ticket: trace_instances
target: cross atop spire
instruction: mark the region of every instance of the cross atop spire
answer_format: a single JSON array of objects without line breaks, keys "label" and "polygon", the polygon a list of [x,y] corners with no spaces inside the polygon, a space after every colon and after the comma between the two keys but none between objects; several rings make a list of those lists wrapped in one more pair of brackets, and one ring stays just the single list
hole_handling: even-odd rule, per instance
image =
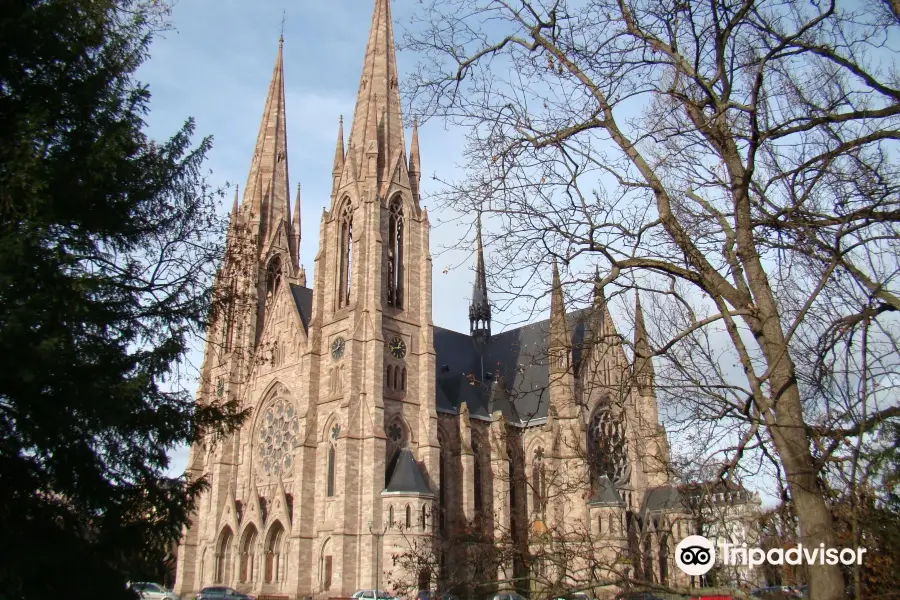
[{"label": "cross atop spire", "polygon": [[286,118],[283,71],[283,37],[279,42],[275,64],[270,83],[246,186],[244,190],[244,210],[250,209],[252,222],[259,224],[260,240],[266,240],[268,235],[276,228],[281,220],[288,224],[290,219],[286,127]]},{"label": "cross atop spire", "polygon": [[383,178],[383,171],[405,147],[400,103],[399,82],[389,0],[375,0],[375,4],[349,140],[349,152],[356,154],[356,164],[363,168],[362,176],[366,176],[366,169],[361,166],[369,164],[363,157],[373,146],[377,147],[379,155],[378,164],[379,175]]}]

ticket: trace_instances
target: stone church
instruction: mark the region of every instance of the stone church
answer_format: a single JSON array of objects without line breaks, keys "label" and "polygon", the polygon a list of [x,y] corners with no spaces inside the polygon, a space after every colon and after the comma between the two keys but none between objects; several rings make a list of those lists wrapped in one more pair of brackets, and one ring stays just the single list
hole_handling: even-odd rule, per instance
[{"label": "stone church", "polygon": [[[554,265],[550,319],[511,330],[493,333],[479,223],[468,333],[452,331],[433,325],[429,215],[420,205],[421,160],[416,125],[406,146],[389,0],[376,0],[349,137],[338,124],[330,200],[321,217],[311,286],[300,260],[300,196],[290,202],[281,40],[242,201],[235,194],[225,260],[214,285],[252,301],[234,304],[215,319],[208,338],[198,403],[234,398],[252,412],[241,428],[223,440],[207,439],[191,448],[187,474],[209,480],[177,552],[176,591],[184,598],[206,586],[225,585],[256,596],[337,598],[405,579],[415,589],[452,588],[459,597],[482,597],[506,585],[528,595],[546,580],[576,581],[587,567],[598,577],[616,578],[620,567],[630,576],[666,583],[675,579],[674,546],[689,531],[668,471],[668,443],[658,419],[653,373],[639,301],[633,341],[619,337],[599,288],[590,307],[567,313]],[[565,569],[540,553],[550,536],[579,538],[583,550]],[[471,560],[470,540],[515,548],[511,561]]]}]

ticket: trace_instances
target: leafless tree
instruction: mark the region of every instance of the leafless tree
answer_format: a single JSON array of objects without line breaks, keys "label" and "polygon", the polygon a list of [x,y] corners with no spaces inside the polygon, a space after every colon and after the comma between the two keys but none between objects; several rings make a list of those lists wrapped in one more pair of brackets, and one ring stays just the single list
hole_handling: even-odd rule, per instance
[{"label": "leafless tree", "polygon": [[[407,42],[423,59],[410,81],[414,112],[421,117],[439,116],[468,128],[467,172],[462,181],[448,183],[437,200],[458,212],[484,211],[491,233],[491,249],[504,270],[493,278],[496,289],[516,298],[533,298],[534,283],[552,258],[564,262],[569,283],[586,281],[598,265],[611,295],[639,289],[654,315],[653,353],[664,367],[657,384],[677,402],[685,427],[725,441],[712,448],[726,457],[723,473],[745,465],[751,457],[777,470],[800,524],[800,540],[806,545],[835,545],[834,525],[822,478],[822,466],[839,447],[860,443],[900,411],[888,389],[897,381],[886,376],[896,370],[898,291],[898,187],[897,140],[900,134],[900,78],[895,67],[898,19],[891,3],[783,0],[427,0]],[[845,588],[840,568],[819,564],[810,568],[810,598],[821,600],[843,597]],[[857,393],[841,402],[819,385],[843,371]],[[861,354],[855,343],[864,334],[870,338]]]}]

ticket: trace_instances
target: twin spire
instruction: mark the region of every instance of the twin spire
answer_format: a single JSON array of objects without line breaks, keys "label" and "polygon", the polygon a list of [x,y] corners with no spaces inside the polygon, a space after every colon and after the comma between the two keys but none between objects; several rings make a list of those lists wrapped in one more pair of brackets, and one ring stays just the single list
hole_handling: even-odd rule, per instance
[{"label": "twin spire", "polygon": [[242,219],[252,227],[252,232],[259,236],[261,251],[268,247],[277,234],[279,227],[285,227],[291,259],[296,268],[299,264],[300,223],[299,215],[299,186],[292,217],[290,207],[286,125],[286,116],[283,65],[283,38],[281,36],[255,147],[240,209]]},{"label": "twin spire", "polygon": [[348,153],[353,155],[353,163],[362,171],[353,175],[362,178],[368,174],[369,158],[377,156],[375,165],[380,181],[390,177],[384,171],[392,166],[398,155],[404,153],[405,145],[399,90],[399,81],[389,0],[375,0],[375,4],[350,133]]}]

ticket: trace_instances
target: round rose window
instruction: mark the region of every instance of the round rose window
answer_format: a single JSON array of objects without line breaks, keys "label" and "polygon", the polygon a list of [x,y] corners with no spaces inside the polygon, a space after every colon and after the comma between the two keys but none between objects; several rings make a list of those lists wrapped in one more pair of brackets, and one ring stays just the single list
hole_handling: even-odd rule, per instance
[{"label": "round rose window", "polygon": [[293,463],[293,449],[299,445],[299,422],[292,404],[285,400],[279,400],[266,411],[259,427],[257,451],[259,460],[264,471],[268,474],[285,476],[292,473]]}]

